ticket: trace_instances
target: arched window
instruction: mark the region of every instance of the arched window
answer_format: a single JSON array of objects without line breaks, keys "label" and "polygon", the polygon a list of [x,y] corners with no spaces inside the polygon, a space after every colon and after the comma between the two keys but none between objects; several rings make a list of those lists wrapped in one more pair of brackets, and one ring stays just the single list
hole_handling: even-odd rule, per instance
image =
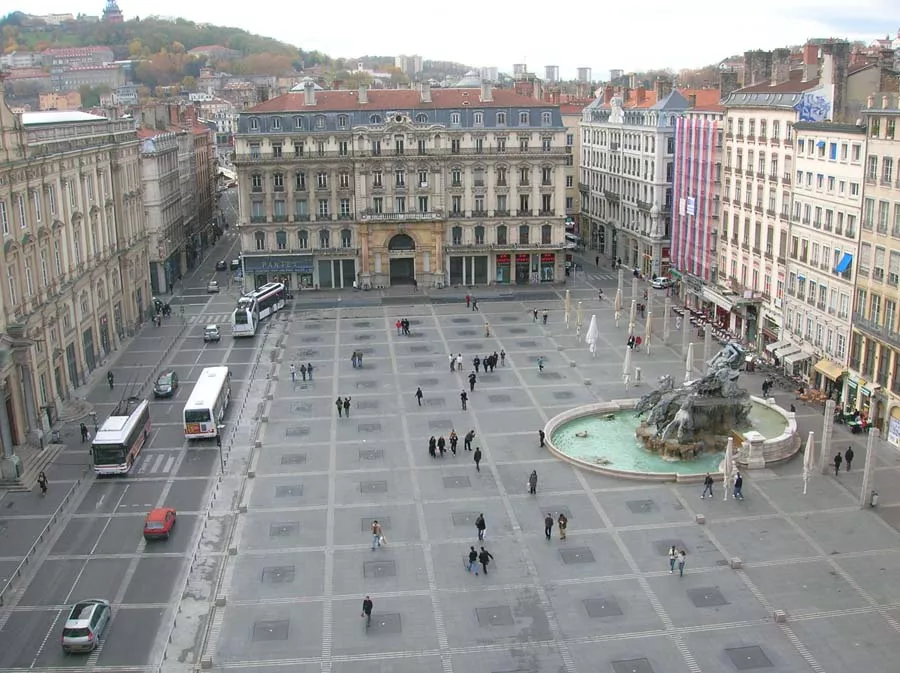
[{"label": "arched window", "polygon": [[550,245],[552,242],[552,227],[548,224],[544,224],[541,228],[541,245]]},{"label": "arched window", "polygon": [[478,111],[473,113],[473,124],[476,126],[483,126],[484,122],[484,115],[482,111]]},{"label": "arched window", "polygon": [[251,117],[249,121],[249,125],[250,131],[260,131],[260,125],[259,118],[255,117]]},{"label": "arched window", "polygon": [[337,118],[337,125],[338,129],[347,129],[349,126],[349,116],[345,114],[340,114]]},{"label": "arched window", "polygon": [[508,227],[505,225],[500,225],[496,227],[496,243],[499,245],[508,245]]},{"label": "arched window", "polygon": [[529,245],[529,225],[521,225],[519,228],[518,245]]},{"label": "arched window", "polygon": [[485,228],[481,225],[476,225],[474,228],[474,234],[475,244],[479,245],[483,245],[484,243]]},{"label": "arched window", "polygon": [[552,112],[546,111],[542,113],[542,125],[547,126],[551,125],[552,121]]},{"label": "arched window", "polygon": [[80,318],[85,319],[90,313],[89,299],[87,291],[83,291],[80,296]]},{"label": "arched window", "polygon": [[462,241],[462,226],[454,226],[451,230],[451,241],[453,245],[461,245]]},{"label": "arched window", "polygon": [[452,112],[450,115],[450,124],[453,126],[459,126],[461,122],[461,114],[458,112]]},{"label": "arched window", "polygon": [[382,122],[382,116],[378,114],[374,114],[370,115],[369,120],[371,124],[381,124]]},{"label": "arched window", "polygon": [[529,113],[522,110],[519,114],[519,126],[525,126],[529,125]]},{"label": "arched window", "polygon": [[300,116],[295,116],[294,119],[294,128],[297,129],[302,129],[303,127],[303,118]]},{"label": "arched window", "polygon": [[352,244],[352,232],[350,228],[346,228],[341,230],[341,247],[346,248],[350,248]]},{"label": "arched window", "polygon": [[328,229],[323,229],[319,231],[319,248],[330,248],[330,233]]},{"label": "arched window", "polygon": [[272,126],[272,130],[276,131],[281,130],[282,126],[281,118],[277,117],[273,117],[271,120]]},{"label": "arched window", "polygon": [[423,113],[418,113],[415,118],[416,123],[427,123],[428,119],[427,114]]},{"label": "arched window", "polygon": [[257,231],[254,235],[256,250],[265,250],[266,246],[265,233],[261,231]]},{"label": "arched window", "polygon": [[496,122],[497,126],[506,126],[507,122],[507,115],[505,111],[501,111],[496,113]]},{"label": "arched window", "polygon": [[297,232],[298,247],[301,249],[309,249],[309,233],[306,229],[302,229]]},{"label": "arched window", "polygon": [[322,130],[326,128],[326,117],[323,115],[317,115],[315,118],[315,128],[318,130]]}]

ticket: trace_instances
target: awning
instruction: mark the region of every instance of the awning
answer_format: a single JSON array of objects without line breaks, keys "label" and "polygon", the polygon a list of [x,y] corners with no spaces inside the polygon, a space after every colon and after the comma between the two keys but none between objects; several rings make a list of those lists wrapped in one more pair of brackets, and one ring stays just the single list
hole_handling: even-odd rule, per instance
[{"label": "awning", "polygon": [[775,350],[775,355],[780,358],[784,359],[787,355],[799,352],[801,350],[799,346],[792,343],[788,343],[783,346]]},{"label": "awning", "polygon": [[784,356],[784,362],[789,365],[793,365],[794,364],[811,358],[813,354],[808,352],[801,349],[795,352],[789,353]]},{"label": "awning", "polygon": [[822,374],[827,378],[835,382],[844,372],[844,368],[840,365],[828,359],[823,359],[815,364],[814,369]]},{"label": "awning", "polygon": [[826,143],[824,142],[826,141],[820,140],[816,142],[816,147],[825,147]]},{"label": "awning", "polygon": [[781,340],[783,341],[778,341],[774,343],[768,344],[765,348],[766,351],[771,353],[792,343],[789,341]]},{"label": "awning", "polygon": [[733,307],[733,302],[729,299],[712,289],[708,286],[704,286],[702,293],[703,298],[723,308],[727,311],[731,311]]},{"label": "awning", "polygon": [[852,253],[845,252],[835,268],[835,271],[839,273],[843,273],[848,270],[852,262],[853,257]]}]

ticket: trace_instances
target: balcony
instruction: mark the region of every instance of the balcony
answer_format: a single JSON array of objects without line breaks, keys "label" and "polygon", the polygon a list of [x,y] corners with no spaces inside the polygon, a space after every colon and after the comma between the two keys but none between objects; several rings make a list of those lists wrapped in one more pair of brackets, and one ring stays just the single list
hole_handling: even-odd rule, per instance
[{"label": "balcony", "polygon": [[318,183],[315,188],[315,191],[319,193],[330,193],[330,190],[327,184]]},{"label": "balcony", "polygon": [[470,213],[472,217],[488,217],[488,211],[486,210],[474,210]]},{"label": "balcony", "polygon": [[728,132],[724,135],[727,140],[731,140],[734,139],[734,135],[733,132]]},{"label": "balcony", "polygon": [[767,208],[765,212],[767,216],[771,218],[775,218],[777,214],[775,210],[771,208]]},{"label": "balcony", "polygon": [[740,142],[743,142],[745,137],[743,133],[741,132],[739,132],[735,137],[736,140]]},{"label": "balcony", "polygon": [[731,175],[733,171],[731,166],[725,166],[723,170],[726,175]]},{"label": "balcony", "polygon": [[233,155],[233,163],[235,167],[246,165],[287,164],[300,161],[320,161],[340,158],[344,159],[354,156],[359,156],[360,153],[343,153],[339,151],[326,151],[320,152],[309,151],[305,152],[278,156],[272,153],[241,153]]},{"label": "balcony", "polygon": [[618,193],[606,190],[604,190],[603,194],[608,200],[616,202],[620,202],[620,197]]},{"label": "balcony", "polygon": [[272,217],[272,221],[276,223],[283,223],[288,222],[288,215],[286,214],[281,214],[279,215],[273,215]]},{"label": "balcony", "polygon": [[776,183],[778,182],[778,176],[774,174],[769,174],[767,178],[769,182]]},{"label": "balcony", "polygon": [[394,222],[417,221],[437,221],[443,219],[443,213],[436,211],[424,212],[410,211],[402,213],[378,213],[370,209],[363,211],[359,218],[363,222]]},{"label": "balcony", "polygon": [[359,252],[358,248],[351,247],[329,247],[317,248],[312,251],[321,257],[340,257],[357,256]]},{"label": "balcony", "polygon": [[250,222],[255,224],[262,223],[266,223],[268,218],[264,215],[251,215]]},{"label": "balcony", "polygon": [[651,211],[652,203],[639,200],[637,200],[636,203],[637,207],[641,210],[647,211]]},{"label": "balcony", "polygon": [[261,193],[264,191],[263,190],[262,186],[252,186],[251,188],[251,192],[254,193]]},{"label": "balcony", "polygon": [[495,209],[493,212],[494,217],[507,217],[510,215],[510,211],[508,209],[504,210],[499,209]]},{"label": "balcony", "polygon": [[307,222],[311,219],[309,214],[294,214],[293,218],[295,222]]},{"label": "balcony", "polygon": [[884,342],[896,349],[900,349],[900,333],[893,331],[882,325],[877,324],[876,322],[870,319],[861,318],[857,313],[854,313],[853,320],[853,325],[860,331],[878,341]]},{"label": "balcony", "polygon": [[338,220],[348,221],[354,219],[352,213],[340,213],[338,216]]},{"label": "balcony", "polygon": [[589,185],[585,183],[581,182],[578,183],[578,188],[580,192],[582,192],[589,193],[590,189]]},{"label": "balcony", "polygon": [[766,178],[766,174],[762,171],[757,171],[755,175],[756,179],[759,180],[763,180]]},{"label": "balcony", "polygon": [[516,216],[521,217],[530,217],[532,216],[532,212],[529,208],[529,210],[520,209],[516,211]]},{"label": "balcony", "polygon": [[550,209],[546,210],[539,210],[539,216],[554,216],[555,212],[554,210]]},{"label": "balcony", "polygon": [[465,217],[465,212],[461,210],[451,210],[449,214],[448,213],[448,218],[455,219],[457,219]]}]

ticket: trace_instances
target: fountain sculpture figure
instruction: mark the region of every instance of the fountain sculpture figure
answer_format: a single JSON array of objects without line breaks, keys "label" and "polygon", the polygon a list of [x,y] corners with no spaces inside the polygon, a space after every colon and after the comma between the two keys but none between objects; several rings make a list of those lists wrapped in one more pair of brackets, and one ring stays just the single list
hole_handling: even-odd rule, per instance
[{"label": "fountain sculpture figure", "polygon": [[705,376],[676,387],[671,376],[660,376],[658,387],[640,399],[636,407],[638,416],[647,416],[635,433],[647,449],[671,459],[691,459],[705,451],[722,451],[733,431],[747,423],[747,417],[751,407],[749,393],[738,385],[740,368],[745,360],[745,350],[738,342],[729,342],[708,363]]}]

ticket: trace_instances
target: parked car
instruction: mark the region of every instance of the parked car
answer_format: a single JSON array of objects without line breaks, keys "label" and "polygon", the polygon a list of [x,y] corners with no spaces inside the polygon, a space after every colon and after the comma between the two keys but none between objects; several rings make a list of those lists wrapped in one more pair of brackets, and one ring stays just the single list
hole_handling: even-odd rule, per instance
[{"label": "parked car", "polygon": [[177,373],[172,370],[166,370],[160,374],[154,384],[153,392],[155,397],[160,398],[164,398],[173,397],[178,390],[179,384]]},{"label": "parked car", "polygon": [[666,277],[654,277],[651,282],[652,287],[655,289],[666,289],[672,286],[673,282],[670,278]]},{"label": "parked car", "polygon": [[203,336],[205,342],[216,342],[220,341],[221,335],[219,328],[216,324],[210,324],[205,327]]},{"label": "parked car", "polygon": [[239,270],[241,267],[241,261],[238,257],[238,259],[233,259],[230,264],[231,268],[231,270]]},{"label": "parked car", "polygon": [[176,509],[168,507],[154,508],[147,516],[144,524],[143,535],[146,540],[164,539],[168,539],[172,531],[176,521]]},{"label": "parked car", "polygon": [[111,617],[110,602],[104,599],[89,599],[79,602],[74,605],[64,625],[61,641],[62,648],[65,653],[80,652],[92,652],[99,644],[99,639],[108,627]]},{"label": "parked car", "polygon": [[215,267],[217,271],[220,271],[227,270],[228,266],[226,260],[220,260],[216,263]]},{"label": "parked car", "polygon": [[219,286],[218,281],[212,280],[208,282],[207,291],[209,293],[219,293]]}]

